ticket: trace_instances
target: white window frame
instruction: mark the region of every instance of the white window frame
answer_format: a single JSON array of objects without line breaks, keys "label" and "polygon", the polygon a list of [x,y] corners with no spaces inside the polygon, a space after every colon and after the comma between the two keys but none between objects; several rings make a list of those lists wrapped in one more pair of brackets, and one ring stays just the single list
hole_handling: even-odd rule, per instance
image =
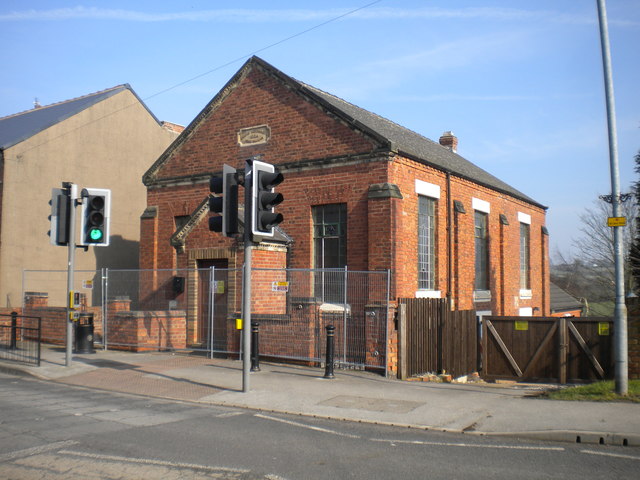
[{"label": "white window frame", "polygon": [[[415,193],[419,196],[428,197],[437,200],[439,200],[441,196],[441,186],[417,179],[415,181]],[[415,294],[415,298],[441,298],[441,291],[437,290],[423,289],[418,289]],[[436,248],[435,244],[433,248]]]}]

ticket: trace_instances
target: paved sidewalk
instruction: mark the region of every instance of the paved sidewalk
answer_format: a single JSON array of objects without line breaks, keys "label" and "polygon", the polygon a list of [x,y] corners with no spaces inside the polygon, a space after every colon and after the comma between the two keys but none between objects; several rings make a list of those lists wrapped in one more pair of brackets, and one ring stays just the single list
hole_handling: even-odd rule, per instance
[{"label": "paved sidewalk", "polygon": [[93,354],[73,354],[71,366],[65,367],[65,350],[61,347],[43,346],[41,367],[28,366],[0,360],[0,372],[28,374],[41,379],[92,388],[180,400],[334,419],[375,423],[478,435],[507,435],[548,440],[619,445],[640,446],[640,404],[621,403],[570,402],[541,399],[536,396],[545,386],[526,384],[449,384],[397,381],[366,372],[335,370],[335,379],[324,379],[324,369],[261,362],[261,371],[250,374],[250,392],[242,393],[242,362],[237,360],[207,359],[202,356],[165,353],[134,353],[98,350]]}]

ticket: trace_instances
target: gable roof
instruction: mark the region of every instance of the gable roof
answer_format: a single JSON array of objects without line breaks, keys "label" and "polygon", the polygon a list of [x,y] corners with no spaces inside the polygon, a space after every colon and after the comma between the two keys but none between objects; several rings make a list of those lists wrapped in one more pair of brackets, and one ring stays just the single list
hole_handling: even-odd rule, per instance
[{"label": "gable roof", "polygon": [[552,282],[550,284],[550,306],[552,312],[557,312],[573,310],[580,310],[583,308],[583,304],[577,299],[561,288]]},{"label": "gable roof", "polygon": [[77,114],[86,109],[125,90],[129,90],[141,102],[156,121],[160,123],[128,84],[124,84],[112,88],[73,99],[37,108],[5,117],[0,118],[0,150],[9,148],[58,123]]},{"label": "gable roof", "polygon": [[308,85],[303,84],[305,88],[314,93],[330,106],[351,118],[354,124],[361,124],[383,137],[399,154],[427,164],[435,168],[472,181],[479,184],[515,197],[541,207],[546,208],[531,198],[449,149],[413,131],[399,125],[385,118],[368,111],[330,94]]},{"label": "gable roof", "polygon": [[380,116],[359,107],[326,92],[292,78],[258,57],[252,56],[207,105],[176,140],[151,167],[143,176],[144,185],[149,185],[153,182],[157,173],[175,150],[189,138],[190,134],[197,126],[223,99],[234,85],[241,81],[251,68],[258,66],[310,101],[319,105],[357,130],[374,139],[389,150],[433,167],[522,200],[542,208],[547,208],[449,149],[421,135]]}]

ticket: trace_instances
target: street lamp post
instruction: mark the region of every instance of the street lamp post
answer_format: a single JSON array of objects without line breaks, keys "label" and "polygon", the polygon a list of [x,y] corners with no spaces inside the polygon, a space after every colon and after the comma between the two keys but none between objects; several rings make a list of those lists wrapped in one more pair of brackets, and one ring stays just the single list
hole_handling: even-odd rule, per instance
[{"label": "street lamp post", "polygon": [[[628,394],[628,356],[627,333],[627,312],[624,293],[624,259],[622,249],[622,235],[621,226],[613,226],[614,242],[615,288],[616,293],[614,315],[615,375],[615,389],[617,394],[624,395]],[[611,197],[614,217],[621,217],[621,202],[617,146],[617,138],[615,118],[615,109],[608,30],[606,13],[605,0],[597,0],[605,87],[607,114],[611,183]]]}]

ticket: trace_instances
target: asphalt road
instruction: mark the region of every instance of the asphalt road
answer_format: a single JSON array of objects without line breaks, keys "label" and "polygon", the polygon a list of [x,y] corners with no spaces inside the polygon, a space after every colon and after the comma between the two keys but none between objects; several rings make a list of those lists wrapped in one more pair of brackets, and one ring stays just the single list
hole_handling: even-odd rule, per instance
[{"label": "asphalt road", "polygon": [[142,478],[183,479],[257,479],[280,480],[309,479],[382,479],[411,478],[476,479],[605,478],[636,479],[640,468],[640,448],[521,441],[515,439],[469,436],[291,416],[248,410],[161,400],[76,387],[22,377],[0,374],[0,479],[138,479]]}]

